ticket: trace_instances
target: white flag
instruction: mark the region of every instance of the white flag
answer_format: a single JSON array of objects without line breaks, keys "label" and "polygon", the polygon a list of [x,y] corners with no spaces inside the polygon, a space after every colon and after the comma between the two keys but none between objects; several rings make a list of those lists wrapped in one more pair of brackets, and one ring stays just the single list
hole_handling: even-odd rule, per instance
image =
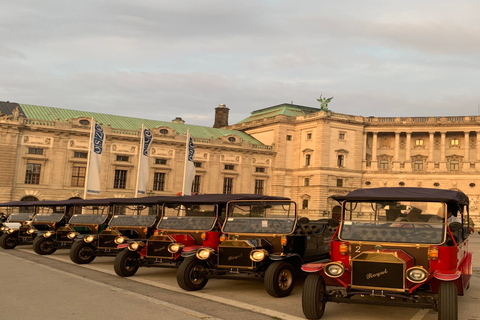
[{"label": "white flag", "polygon": [[149,169],[148,151],[152,142],[153,138],[151,131],[146,128],[142,128],[142,134],[140,154],[138,171],[137,190],[137,194],[145,194],[147,186],[149,175]]},{"label": "white flag", "polygon": [[188,130],[187,131],[186,154],[185,164],[184,177],[182,195],[191,195],[191,191],[193,182],[195,175],[195,166],[193,161],[195,152],[194,149],[193,140]]},{"label": "white flag", "polygon": [[90,139],[88,166],[87,167],[87,174],[86,193],[91,193],[96,194],[100,193],[100,178],[101,160],[103,152],[104,146],[105,135],[102,127],[98,123],[94,122]]}]

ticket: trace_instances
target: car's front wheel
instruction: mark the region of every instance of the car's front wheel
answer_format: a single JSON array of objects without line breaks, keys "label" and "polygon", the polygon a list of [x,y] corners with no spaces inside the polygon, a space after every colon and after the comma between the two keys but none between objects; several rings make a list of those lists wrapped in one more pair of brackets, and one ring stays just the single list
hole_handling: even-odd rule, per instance
[{"label": "car's front wheel", "polygon": [[17,238],[14,236],[16,235],[4,233],[0,238],[0,246],[4,249],[13,249],[17,246],[18,242]]},{"label": "car's front wheel", "polygon": [[48,255],[52,254],[58,249],[54,247],[54,242],[51,238],[46,238],[42,235],[35,237],[33,244],[33,251],[40,255]]},{"label": "car's front wheel", "polygon": [[292,291],[295,285],[294,270],[293,266],[290,263],[282,261],[276,261],[269,266],[266,271],[264,281],[264,285],[266,290],[268,294],[274,297],[284,297],[289,295]]},{"label": "car's front wheel", "polygon": [[458,320],[458,299],[457,288],[453,282],[441,282],[440,285],[438,295],[438,320]]},{"label": "car's front wheel", "polygon": [[77,241],[73,243],[73,244],[70,251],[70,258],[74,263],[79,264],[87,264],[91,262],[96,258],[95,247],[92,245],[83,241]]},{"label": "car's front wheel", "polygon": [[127,277],[132,276],[138,271],[139,265],[139,260],[140,258],[138,253],[127,249],[122,250],[116,257],[114,263],[114,270],[116,274],[122,277]]},{"label": "car's front wheel", "polygon": [[325,288],[326,288],[324,280],[319,274],[314,273],[307,276],[304,285],[302,295],[302,307],[304,315],[307,319],[318,319],[322,318],[325,310],[326,301]]},{"label": "car's front wheel", "polygon": [[207,283],[209,279],[205,277],[205,273],[208,266],[206,262],[193,257],[185,260],[181,263],[177,271],[177,282],[179,286],[183,289],[187,291],[194,291],[201,290]]}]

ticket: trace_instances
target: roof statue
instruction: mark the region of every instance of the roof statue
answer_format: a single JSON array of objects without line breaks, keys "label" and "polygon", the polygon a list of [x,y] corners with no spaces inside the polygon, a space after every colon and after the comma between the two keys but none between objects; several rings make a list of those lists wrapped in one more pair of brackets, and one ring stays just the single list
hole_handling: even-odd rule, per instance
[{"label": "roof statue", "polygon": [[320,102],[321,106],[321,110],[326,111],[328,111],[328,104],[333,98],[334,97],[326,98],[322,98],[322,95],[320,95],[320,98],[316,100],[319,102]]}]

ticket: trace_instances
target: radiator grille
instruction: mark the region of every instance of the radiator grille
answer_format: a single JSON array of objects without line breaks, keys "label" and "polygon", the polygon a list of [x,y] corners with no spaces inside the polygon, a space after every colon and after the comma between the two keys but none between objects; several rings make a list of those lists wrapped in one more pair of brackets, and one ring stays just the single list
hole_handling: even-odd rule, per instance
[{"label": "radiator grille", "polygon": [[174,242],[172,241],[163,241],[149,240],[147,244],[147,256],[149,257],[162,258],[169,258],[169,259],[173,258],[172,252],[171,254],[168,250],[169,243],[170,244]]},{"label": "radiator grille", "polygon": [[404,264],[402,263],[383,262],[373,261],[354,261],[352,263],[352,287],[356,286],[360,287],[379,288],[403,289],[405,276],[404,271]]},{"label": "radiator grille", "polygon": [[253,268],[253,262],[250,258],[250,254],[252,251],[252,247],[219,247],[218,252],[218,263],[219,267],[244,268]]}]

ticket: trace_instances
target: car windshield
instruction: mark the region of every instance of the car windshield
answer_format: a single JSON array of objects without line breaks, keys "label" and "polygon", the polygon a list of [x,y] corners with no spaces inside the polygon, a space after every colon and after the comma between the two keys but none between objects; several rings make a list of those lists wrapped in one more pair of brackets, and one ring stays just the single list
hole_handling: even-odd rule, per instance
[{"label": "car windshield", "polygon": [[13,213],[9,216],[8,221],[16,222],[19,221],[26,221],[31,219],[34,214],[33,212],[16,212],[18,213]]},{"label": "car windshield", "polygon": [[223,232],[228,233],[247,233],[270,234],[287,234],[292,233],[296,223],[296,209],[294,203],[289,201],[276,202],[272,201],[255,202],[251,201],[243,202],[230,202],[228,210],[228,215],[222,227]]},{"label": "car windshield", "polygon": [[70,224],[90,224],[95,225],[104,223],[108,216],[107,214],[75,214],[70,218],[69,223]]},{"label": "car windshield", "polygon": [[155,215],[117,215],[112,218],[112,219],[109,224],[110,226],[114,226],[118,227],[121,226],[131,226],[148,227],[152,226],[155,221],[156,217]]},{"label": "car windshield", "polygon": [[213,228],[217,218],[216,210],[216,206],[212,204],[168,204],[163,207],[164,214],[157,227],[158,229],[165,230],[188,230],[207,231]]},{"label": "car windshield", "polygon": [[381,201],[358,202],[350,201],[344,202],[344,217],[339,232],[339,236],[340,240],[357,241],[390,242],[411,243],[426,243],[439,244],[444,240],[445,234],[445,221],[446,205],[440,202],[422,202],[400,201],[391,202]]},{"label": "car windshield", "polygon": [[37,214],[34,216],[33,221],[36,222],[57,222],[61,220],[64,216],[65,215],[66,207],[64,206],[44,206],[46,207],[39,206],[37,209]]}]

